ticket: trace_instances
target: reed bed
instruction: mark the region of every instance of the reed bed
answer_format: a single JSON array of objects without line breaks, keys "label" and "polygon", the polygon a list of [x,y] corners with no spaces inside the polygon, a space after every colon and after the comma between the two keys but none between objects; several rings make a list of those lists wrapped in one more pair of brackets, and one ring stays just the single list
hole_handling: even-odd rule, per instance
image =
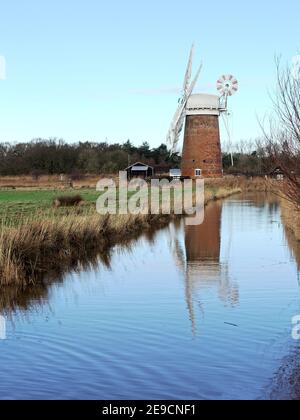
[{"label": "reed bed", "polygon": [[115,244],[132,238],[153,226],[160,227],[167,224],[171,220],[169,216],[140,215],[136,216],[102,216],[98,215],[88,216],[79,216],[74,214],[64,218],[34,222],[14,228],[8,228],[2,229],[0,237],[0,267],[1,285],[8,285],[12,283],[17,283],[21,285],[41,281],[47,273],[53,271],[57,265],[71,267],[76,261],[86,257],[96,249],[103,252]]},{"label": "reed bed", "polygon": [[276,191],[278,187],[278,182],[271,179],[261,178],[263,177],[258,177],[248,178],[243,176],[239,177],[227,176],[221,179],[216,179],[206,180],[205,184],[207,189],[213,189],[218,190],[223,188],[226,189],[239,189],[243,192],[269,192]]},{"label": "reed bed", "polygon": [[[144,232],[165,227],[170,221],[180,217],[173,215],[117,215],[101,216],[96,213],[93,207],[88,209],[72,208],[58,217],[55,208],[51,217],[40,214],[35,214],[35,219],[22,220],[17,224],[9,226],[4,222],[0,231],[0,286],[15,284],[22,286],[40,283],[49,275],[69,267],[74,267],[78,261],[88,260],[90,255],[99,253],[104,255],[115,244],[128,242]],[[207,189],[205,193],[205,204],[212,200],[222,199],[238,192],[242,189],[223,186],[223,188]]]},{"label": "reed bed", "polygon": [[289,230],[293,232],[296,238],[296,239],[300,241],[300,209],[299,209],[289,201],[285,199],[281,198],[282,218],[285,225]]},{"label": "reed bed", "polygon": [[222,186],[224,187],[220,187],[213,189],[207,189],[205,192],[205,205],[206,205],[211,201],[224,199],[232,195],[238,194],[242,192],[241,188],[237,186],[228,187],[226,186]]},{"label": "reed bed", "polygon": [[[293,203],[290,198],[286,197],[285,192],[287,188],[285,182],[278,181],[271,179],[255,178],[251,179],[239,178],[231,182],[237,182],[243,192],[262,192],[271,193],[277,196],[278,199],[280,200],[282,212],[282,219],[285,226],[288,229],[294,234],[296,240],[300,241],[300,209],[296,203],[297,200]],[[230,178],[224,180],[228,182],[230,186]]]}]

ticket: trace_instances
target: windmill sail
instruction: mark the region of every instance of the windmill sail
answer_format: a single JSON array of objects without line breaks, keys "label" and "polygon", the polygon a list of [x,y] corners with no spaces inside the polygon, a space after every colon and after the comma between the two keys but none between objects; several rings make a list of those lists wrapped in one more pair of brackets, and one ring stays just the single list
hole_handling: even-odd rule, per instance
[{"label": "windmill sail", "polygon": [[167,143],[171,145],[174,150],[174,144],[178,142],[178,140],[176,141],[177,136],[179,138],[180,133],[182,130],[184,122],[184,107],[186,102],[185,100],[187,96],[191,78],[194,50],[194,45],[193,43],[190,53],[184,80],[181,98],[179,100],[179,104],[172,121],[167,137]]},{"label": "windmill sail", "polygon": [[194,43],[191,48],[190,54],[185,76],[183,87],[183,96],[187,94],[188,89],[190,82],[192,74],[192,69],[194,50]]},{"label": "windmill sail", "polygon": [[184,82],[184,92],[171,124],[167,137],[167,142],[172,146],[172,152],[175,152],[177,147],[184,124],[186,104],[194,89],[200,74],[202,67],[202,63],[200,66],[191,84],[190,85],[191,71],[192,60],[193,52],[193,48],[192,48],[189,61],[187,70]]}]

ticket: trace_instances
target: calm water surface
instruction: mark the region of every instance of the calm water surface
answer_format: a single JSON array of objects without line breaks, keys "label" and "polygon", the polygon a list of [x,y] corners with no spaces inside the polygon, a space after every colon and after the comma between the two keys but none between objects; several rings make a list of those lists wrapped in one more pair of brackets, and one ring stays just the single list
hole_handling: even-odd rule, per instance
[{"label": "calm water surface", "polygon": [[300,312],[300,294],[297,268],[300,263],[300,246],[284,228],[281,222],[280,210],[275,198],[258,195],[238,196],[209,206],[206,211],[205,223],[198,227],[185,227],[183,223],[172,225],[150,237],[142,237],[128,248],[116,247],[110,255],[109,266],[101,263],[87,271],[67,274],[63,280],[44,287],[39,287],[25,295],[13,290],[1,291],[0,303],[6,326],[6,340],[0,340],[0,399],[9,399],[249,399],[289,397],[288,387],[279,385],[284,363],[297,351],[300,344],[291,340],[291,318]]}]

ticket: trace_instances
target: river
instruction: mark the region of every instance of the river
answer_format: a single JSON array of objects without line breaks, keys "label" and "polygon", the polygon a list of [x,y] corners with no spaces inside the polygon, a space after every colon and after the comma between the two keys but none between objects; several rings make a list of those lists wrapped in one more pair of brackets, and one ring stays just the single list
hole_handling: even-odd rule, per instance
[{"label": "river", "polygon": [[300,313],[299,267],[300,263],[300,246],[282,224],[280,210],[276,197],[257,194],[235,196],[207,206],[204,225],[189,228],[181,221],[155,233],[142,236],[128,246],[116,246],[106,258],[102,258],[88,268],[67,274],[60,280],[37,286],[26,292],[10,289],[1,290],[0,307],[2,312],[0,326],[0,399],[265,399],[295,398],[295,387],[291,378],[300,343],[292,339],[292,317]]}]

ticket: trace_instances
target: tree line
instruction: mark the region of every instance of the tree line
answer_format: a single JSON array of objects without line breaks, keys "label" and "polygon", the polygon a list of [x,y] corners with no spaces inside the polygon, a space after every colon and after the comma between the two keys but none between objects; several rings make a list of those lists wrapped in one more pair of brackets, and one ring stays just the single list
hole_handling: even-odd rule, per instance
[{"label": "tree line", "polygon": [[[62,140],[52,139],[37,139],[30,142],[13,144],[7,143],[0,143],[0,176],[17,175],[30,175],[37,177],[41,175],[66,174],[74,177],[87,174],[114,174],[132,164],[140,161],[154,167],[157,173],[168,172],[170,168],[179,168],[181,163],[181,157],[179,153],[172,153],[164,143],[153,149],[146,141],[139,146],[134,146],[130,140],[122,144],[118,143],[110,144],[106,142],[82,142],[70,144]],[[242,141],[235,145],[233,149],[225,147],[222,155],[224,172],[228,174],[237,175],[241,174],[251,176],[258,176],[268,174],[274,166],[274,161],[270,155],[270,151],[257,139],[256,141]]]},{"label": "tree line", "polygon": [[97,143],[93,142],[82,142],[69,144],[62,140],[52,139],[37,139],[30,142],[13,144],[7,143],[0,143],[0,175],[4,176],[11,175],[28,175],[39,176],[45,174],[67,174],[76,176],[76,174],[108,174],[115,173],[138,161],[141,161],[154,167],[167,170],[172,167],[179,167],[180,163],[180,156],[176,153],[171,153],[167,146],[163,144],[156,148],[150,148],[149,144],[145,142],[140,146],[136,147],[129,140],[122,144],[117,143],[113,144],[109,144],[106,142]]},{"label": "tree line", "polygon": [[254,140],[243,140],[231,146],[225,146],[222,156],[223,160],[223,169],[226,174],[252,176],[262,176],[271,174],[276,167],[272,154],[268,145],[262,137]]},{"label": "tree line", "polygon": [[[139,146],[134,146],[130,140],[123,143],[108,144],[107,142],[98,143],[92,142],[82,142],[70,144],[62,140],[50,139],[37,139],[27,143],[0,143],[0,176],[17,175],[30,175],[37,177],[43,175],[66,174],[72,177],[88,174],[114,174],[132,164],[140,161],[154,167],[156,173],[167,173],[170,168],[179,168],[181,163],[181,156],[177,153],[172,153],[164,143],[153,149],[146,141]],[[283,150],[274,160],[274,150],[278,150],[278,141],[277,148],[264,140],[256,140],[241,141],[233,146],[225,146],[222,155],[224,173],[233,175],[262,176],[270,173],[278,165],[284,167],[289,165],[283,165]],[[291,153],[284,154],[286,160],[286,156]]]}]

